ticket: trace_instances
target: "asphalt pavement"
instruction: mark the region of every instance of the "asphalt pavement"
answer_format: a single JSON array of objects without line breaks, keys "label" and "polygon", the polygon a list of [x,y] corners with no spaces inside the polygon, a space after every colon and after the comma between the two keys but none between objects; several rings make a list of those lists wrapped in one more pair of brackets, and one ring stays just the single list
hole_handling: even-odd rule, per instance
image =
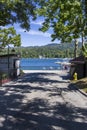
[{"label": "asphalt pavement", "polygon": [[51,72],[45,71],[43,72],[29,72],[25,74],[25,75],[14,81],[6,84],[0,87],[0,130],[87,130],[87,97],[86,97],[82,94],[74,87],[70,84],[69,76],[67,72],[65,71],[53,71]]}]

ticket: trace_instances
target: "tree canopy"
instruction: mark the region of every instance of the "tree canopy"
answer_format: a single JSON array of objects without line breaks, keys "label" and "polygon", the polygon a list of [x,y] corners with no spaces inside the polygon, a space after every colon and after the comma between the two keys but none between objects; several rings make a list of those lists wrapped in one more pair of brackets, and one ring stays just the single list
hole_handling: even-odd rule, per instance
[{"label": "tree canopy", "polygon": [[21,27],[26,29],[27,30],[31,29],[30,28],[30,18],[35,19],[35,12],[34,14],[35,7],[34,0],[0,0],[0,26],[4,26],[9,24],[20,23],[20,25]]},{"label": "tree canopy", "polygon": [[0,26],[4,26],[10,24],[19,23],[21,27],[29,31],[30,27],[30,19],[36,19],[36,17],[40,16],[44,16],[44,21],[40,30],[44,32],[48,30],[51,27],[53,30],[53,34],[51,35],[52,39],[53,40],[57,39],[62,41],[63,42],[71,41],[72,39],[76,39],[82,36],[85,37],[87,36],[87,0],[55,0],[55,3],[54,0],[16,0],[1,0],[0,3]]},{"label": "tree canopy", "polygon": [[39,29],[44,32],[48,30],[50,27],[53,28],[53,34],[51,35],[52,39],[53,40],[57,39],[63,41],[63,42],[66,41],[71,41],[72,39],[76,39],[82,36],[83,31],[84,32],[84,36],[87,36],[87,25],[86,27],[87,21],[86,23],[87,19],[87,1],[85,0],[55,0],[55,3],[54,0],[40,0],[38,3],[38,7],[37,11],[39,15],[40,16],[44,16],[44,21],[42,27]]},{"label": "tree canopy", "polygon": [[16,34],[16,30],[12,27],[11,27],[7,29],[5,28],[0,30],[0,42],[1,46],[5,47],[10,44],[13,44],[15,46],[20,46],[21,44],[21,39],[19,34]]},{"label": "tree canopy", "polygon": [[35,4],[31,1],[33,0],[0,0],[0,41],[1,45],[5,47],[5,46],[9,44],[13,44],[15,46],[19,46],[21,44],[20,35],[17,35],[15,30],[12,26],[12,28],[4,29],[2,29],[2,26],[5,26],[9,24],[19,23],[21,27],[27,29],[25,30],[29,30],[30,28],[30,18],[33,18],[34,20],[35,16],[34,10],[35,8]]}]

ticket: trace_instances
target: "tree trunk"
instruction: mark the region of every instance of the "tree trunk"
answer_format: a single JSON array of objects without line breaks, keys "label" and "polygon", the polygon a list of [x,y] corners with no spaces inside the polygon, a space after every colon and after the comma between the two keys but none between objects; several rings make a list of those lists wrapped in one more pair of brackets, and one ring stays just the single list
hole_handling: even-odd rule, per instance
[{"label": "tree trunk", "polygon": [[79,40],[75,39],[75,48],[74,52],[75,58],[78,56],[77,52],[78,46],[78,41]]}]

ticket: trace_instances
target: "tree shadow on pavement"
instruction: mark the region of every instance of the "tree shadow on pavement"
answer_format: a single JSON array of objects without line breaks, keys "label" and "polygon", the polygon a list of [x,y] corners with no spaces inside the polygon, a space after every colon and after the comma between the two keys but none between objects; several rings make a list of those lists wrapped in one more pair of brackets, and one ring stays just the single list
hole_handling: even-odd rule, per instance
[{"label": "tree shadow on pavement", "polygon": [[[42,82],[46,83],[50,82],[51,83],[65,83],[68,81],[61,80],[63,81],[59,80],[59,77],[62,79],[65,77],[67,78],[65,79],[69,79],[67,74],[67,76],[64,76],[64,77],[59,75],[60,74],[50,73],[27,73],[23,78],[18,80],[18,81],[23,83],[24,82],[31,82],[29,83],[37,82],[41,83]],[[56,76],[56,81],[54,78],[54,81],[52,77]],[[50,77],[51,76],[51,78],[47,78]]]},{"label": "tree shadow on pavement", "polygon": [[[33,98],[30,100],[26,99],[26,92],[28,95],[33,92],[32,91],[32,90],[44,92],[49,92],[49,98],[51,93],[52,92],[56,92],[56,89],[52,90],[53,89],[44,88],[40,86],[41,87],[32,87],[32,86],[28,84],[22,84],[22,82],[21,78],[21,84],[12,84],[6,85],[0,88],[0,129],[3,130],[78,130],[86,130],[87,128],[87,109],[82,109],[78,107],[72,106],[72,105],[67,103],[63,103],[57,102],[57,103],[52,105],[47,99],[39,97],[38,95],[38,98]],[[69,87],[68,89],[64,88],[64,89],[59,88],[57,91],[70,91]],[[79,121],[79,117],[81,120],[83,121]],[[54,84],[55,82],[55,80],[53,80]],[[19,80],[18,83],[20,83]],[[22,79],[24,80],[26,79]],[[45,80],[44,78],[43,80]],[[52,80],[50,81],[52,82]],[[55,96],[54,94],[53,96]],[[60,95],[61,97],[61,94]],[[24,81],[23,82],[24,83]]]}]

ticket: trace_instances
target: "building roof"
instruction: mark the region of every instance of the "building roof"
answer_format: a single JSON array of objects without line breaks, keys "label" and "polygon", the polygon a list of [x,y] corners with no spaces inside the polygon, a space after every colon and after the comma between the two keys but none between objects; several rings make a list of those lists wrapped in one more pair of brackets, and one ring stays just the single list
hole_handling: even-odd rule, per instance
[{"label": "building roof", "polygon": [[69,61],[72,63],[79,63],[84,64],[85,62],[85,57],[84,56],[80,56],[75,58]]},{"label": "building roof", "polygon": [[16,54],[6,54],[4,55],[0,55],[0,58],[5,57],[9,57],[7,56],[12,57],[13,56],[18,57],[18,55]]}]

